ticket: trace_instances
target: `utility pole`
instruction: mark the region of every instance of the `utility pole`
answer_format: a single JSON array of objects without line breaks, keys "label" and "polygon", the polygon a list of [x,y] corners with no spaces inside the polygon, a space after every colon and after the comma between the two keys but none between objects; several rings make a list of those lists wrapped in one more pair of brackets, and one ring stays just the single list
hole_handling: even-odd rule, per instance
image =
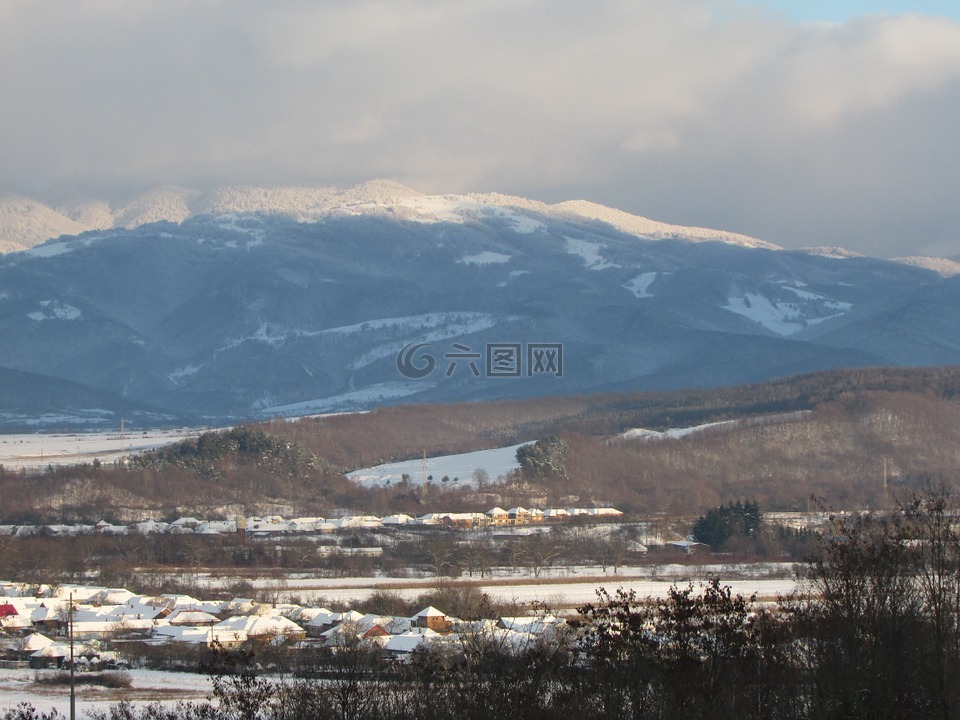
[{"label": "utility pole", "polygon": [[75,693],[75,669],[74,644],[73,593],[71,592],[69,596],[69,613],[68,617],[69,627],[70,655],[70,720],[76,720]]}]

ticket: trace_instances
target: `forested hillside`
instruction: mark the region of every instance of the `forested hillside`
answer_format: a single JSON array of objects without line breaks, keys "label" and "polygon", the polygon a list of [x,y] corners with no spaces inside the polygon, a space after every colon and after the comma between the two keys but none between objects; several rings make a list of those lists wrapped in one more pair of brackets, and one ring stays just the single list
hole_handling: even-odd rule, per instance
[{"label": "forested hillside", "polygon": [[[712,390],[383,408],[368,413],[272,422],[204,435],[201,439],[136,457],[123,468],[88,465],[29,475],[8,470],[0,473],[0,521],[122,520],[183,514],[228,515],[244,511],[324,516],[338,507],[377,513],[468,509],[485,510],[496,504],[544,505],[603,504],[642,514],[696,514],[729,500],[753,498],[768,510],[806,509],[812,502],[839,509],[885,506],[917,489],[932,485],[956,486],[960,473],[960,368],[872,369],[815,373],[761,384]],[[506,446],[554,435],[566,441],[562,473],[517,473],[478,492],[412,485],[374,489],[357,487],[345,478],[345,471],[389,461]]]}]

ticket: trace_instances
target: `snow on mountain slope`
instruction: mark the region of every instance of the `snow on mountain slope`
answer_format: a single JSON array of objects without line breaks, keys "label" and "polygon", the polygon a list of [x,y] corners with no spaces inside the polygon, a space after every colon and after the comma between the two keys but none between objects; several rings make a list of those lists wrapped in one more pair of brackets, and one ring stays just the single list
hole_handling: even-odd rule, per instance
[{"label": "snow on mountain slope", "polygon": [[99,230],[111,228],[115,225],[114,213],[107,202],[100,200],[74,200],[63,202],[56,205],[55,210],[86,228]]},{"label": "snow on mountain slope", "polygon": [[576,200],[564,202],[549,206],[552,212],[560,216],[574,216],[602,221],[624,232],[648,239],[679,238],[704,241],[713,240],[748,247],[781,250],[780,246],[741,234],[698,227],[689,227],[667,224],[587,201]]},{"label": "snow on mountain slope", "polygon": [[120,209],[114,216],[114,226],[131,228],[146,224],[165,220],[178,223],[193,215],[190,205],[191,200],[200,195],[198,192],[182,188],[170,186],[164,186],[152,190],[140,196]]},{"label": "snow on mountain slope", "polygon": [[653,441],[671,439],[680,439],[710,430],[729,430],[792,422],[809,418],[812,412],[808,410],[801,410],[792,412],[761,415],[731,420],[712,422],[690,427],[676,428],[671,428],[664,431],[657,431],[644,428],[632,428],[615,436],[614,441],[628,440]]},{"label": "snow on mountain slope", "polygon": [[41,309],[27,314],[30,319],[40,322],[47,320],[76,320],[82,317],[82,312],[77,308],[68,304],[50,300],[44,300],[39,303]]},{"label": "snow on mountain slope", "polygon": [[840,247],[834,247],[818,246],[816,247],[807,247],[801,248],[800,252],[803,252],[812,255],[834,259],[843,259],[865,257],[860,253]]},{"label": "snow on mountain slope", "polygon": [[426,383],[384,382],[369,386],[362,389],[321,398],[282,405],[275,405],[262,408],[261,415],[265,417],[298,417],[313,414],[349,410],[353,411],[356,407],[380,404],[388,401],[411,396],[424,392]]},{"label": "snow on mountain slope", "polygon": [[640,299],[653,297],[653,294],[648,291],[650,287],[656,279],[658,272],[647,272],[634,277],[622,286],[630,291],[636,297]]},{"label": "snow on mountain slope", "polygon": [[795,296],[787,299],[774,299],[755,293],[746,292],[739,296],[729,297],[722,308],[750,319],[773,333],[783,336],[790,336],[808,327],[842,315],[852,309],[852,304],[835,300],[812,292],[785,285],[783,289]]},{"label": "snow on mountain slope", "polygon": [[952,277],[956,275],[960,275],[960,263],[946,258],[941,258],[921,256],[913,256],[909,257],[904,257],[892,258],[891,261],[896,262],[915,267],[931,270],[937,273],[942,277]]},{"label": "snow on mountain slope", "polygon": [[[132,228],[159,221],[178,223],[197,215],[232,216],[232,221],[255,214],[276,214],[304,222],[318,222],[327,218],[367,215],[425,223],[469,223],[496,220],[520,235],[546,232],[548,220],[601,222],[619,231],[646,240],[681,239],[697,242],[714,241],[750,248],[783,250],[777,245],[742,234],[714,229],[668,224],[581,199],[552,204],[498,193],[427,195],[393,181],[377,179],[344,189],[326,186],[224,186],[205,192],[172,186],[157,187],[115,208],[101,199],[74,199],[51,206],[40,200],[19,195],[0,196],[0,254],[23,250],[60,236],[114,228]],[[960,264],[944,258],[897,258],[898,262],[932,270],[945,277],[960,274]],[[582,256],[588,268],[596,270],[618,267],[614,263],[598,259],[597,251],[577,241],[577,248],[567,250]],[[809,247],[801,252],[832,258],[851,258],[863,255],[835,247]],[[491,250],[463,258],[462,263],[479,264],[506,262],[502,254]]]},{"label": "snow on mountain slope", "polygon": [[530,234],[545,231],[545,219],[601,221],[622,232],[650,240],[680,238],[697,241],[711,240],[751,247],[778,249],[776,245],[732,232],[666,224],[582,200],[570,201],[552,205],[524,198],[499,194],[426,195],[392,181],[374,180],[346,189],[323,186],[289,186],[285,187],[225,186],[204,192],[171,186],[155,188],[116,208],[101,200],[89,199],[62,204],[55,210],[39,201],[19,196],[0,197],[0,252],[19,251],[60,235],[122,227],[131,228],[162,220],[178,223],[198,215],[241,215],[257,213],[280,214],[302,222],[316,222],[328,217],[370,215],[428,223],[450,222],[460,224],[476,221],[500,220],[517,233]]},{"label": "snow on mountain slope", "polygon": [[[394,402],[452,402],[617,390],[733,384],[817,369],[884,364],[895,349],[897,362],[909,363],[919,352],[928,364],[960,363],[960,327],[954,319],[959,288],[929,271],[868,258],[846,260],[717,242],[693,243],[685,238],[644,241],[611,225],[508,196],[425,196],[391,183],[369,183],[346,191],[317,188],[223,191],[216,213],[202,213],[177,224],[163,223],[85,233],[0,258],[0,369],[39,377],[17,412],[60,410],[43,388],[56,380],[72,383],[73,396],[114,398],[95,405],[76,401],[72,407],[108,407],[122,413],[130,403],[171,417],[240,418],[364,408]],[[141,215],[154,206],[199,212],[215,200],[171,189],[139,204]],[[403,348],[417,345],[419,378],[411,377],[398,362]],[[562,355],[562,366],[537,362],[543,345]],[[506,373],[490,362],[507,352]],[[250,207],[296,208],[252,214]]]},{"label": "snow on mountain slope", "polygon": [[464,264],[482,265],[499,264],[506,263],[511,259],[511,255],[490,251],[482,251],[482,252],[462,257],[462,258],[456,262]]},{"label": "snow on mountain slope", "polygon": [[41,243],[48,239],[66,235],[77,234],[91,228],[72,219],[35,200],[19,195],[0,198],[0,253],[19,251]]},{"label": "snow on mountain slope", "polygon": [[[433,322],[406,324],[406,332],[411,333],[397,340],[376,346],[361,355],[349,366],[351,370],[358,370],[382,359],[395,357],[410,342],[432,343],[438,341],[470,335],[495,327],[498,323],[497,319],[490,315],[481,313],[437,313],[430,316],[419,316],[423,318],[438,318]],[[400,323],[397,327],[404,329],[404,325]]]},{"label": "snow on mountain slope", "polygon": [[582,260],[586,268],[597,271],[606,269],[622,267],[619,265],[608,261],[603,258],[601,251],[605,248],[601,244],[570,237],[565,237],[567,253],[579,256]]}]

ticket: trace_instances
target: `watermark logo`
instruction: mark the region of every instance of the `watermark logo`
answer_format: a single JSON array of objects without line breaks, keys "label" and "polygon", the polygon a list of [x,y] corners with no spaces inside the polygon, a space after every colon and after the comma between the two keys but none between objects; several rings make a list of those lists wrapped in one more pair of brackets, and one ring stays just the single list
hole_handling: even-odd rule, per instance
[{"label": "watermark logo", "polygon": [[[443,373],[444,377],[452,377],[456,372],[473,377],[502,378],[514,378],[540,376],[563,377],[563,343],[489,343],[484,346],[484,352],[474,351],[471,347],[458,343],[453,343],[450,351],[444,353],[443,358],[446,364]],[[435,356],[425,350],[431,346],[427,343],[408,343],[397,355],[396,364],[401,375],[410,379],[423,379],[438,369],[439,364]],[[481,373],[481,359],[483,363],[483,373]]]},{"label": "watermark logo", "polygon": [[413,379],[421,379],[432,373],[436,366],[436,360],[433,356],[426,353],[416,356],[417,351],[421,348],[430,346],[426,343],[410,343],[401,350],[397,357],[397,367],[401,375]]}]

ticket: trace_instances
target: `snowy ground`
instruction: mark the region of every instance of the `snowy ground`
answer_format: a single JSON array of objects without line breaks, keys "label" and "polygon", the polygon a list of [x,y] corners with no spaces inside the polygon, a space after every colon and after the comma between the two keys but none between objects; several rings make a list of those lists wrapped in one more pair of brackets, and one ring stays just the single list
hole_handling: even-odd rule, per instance
[{"label": "snowy ground", "polygon": [[[211,696],[211,685],[208,677],[201,675],[144,670],[128,670],[132,680],[132,687],[124,689],[111,689],[88,686],[77,686],[76,716],[83,717],[88,710],[103,710],[122,701],[127,701],[139,705],[157,701],[169,702],[203,700]],[[0,715],[24,702],[29,703],[39,710],[48,713],[55,709],[69,718],[69,686],[39,684],[35,682],[38,673],[51,672],[28,669],[0,669]]]},{"label": "snowy ground", "polygon": [[[568,611],[597,600],[597,590],[602,587],[611,593],[621,588],[627,591],[633,591],[641,598],[665,598],[672,587],[686,587],[688,582],[693,583],[695,589],[707,579],[690,578],[685,581],[643,579],[623,577],[611,572],[602,579],[594,578],[587,582],[572,579],[568,582],[534,582],[530,584],[517,584],[494,579],[481,580],[478,575],[472,579],[480,583],[477,589],[490,596],[494,602],[527,604],[541,603],[557,611]],[[434,588],[438,582],[434,579],[428,582],[400,587],[382,582],[376,586],[360,586],[319,584],[306,594],[331,602],[347,603],[368,598],[378,588],[387,589],[407,600],[413,600]],[[778,579],[742,579],[726,581],[721,578],[723,585],[729,585],[734,593],[748,598],[755,594],[758,600],[775,600],[778,596],[790,594],[797,586],[792,578]],[[278,597],[301,594],[280,586],[278,590]]]},{"label": "snowy ground", "polygon": [[207,428],[182,428],[173,430],[136,431],[128,430],[121,435],[119,429],[109,432],[54,434],[47,433],[25,434],[0,434],[0,465],[9,468],[41,468],[51,465],[68,465],[90,462],[96,459],[103,463],[112,463],[122,456],[128,456],[167,445],[200,435]]},{"label": "snowy ground", "polygon": [[[497,568],[485,577],[464,575],[458,581],[474,583],[495,601],[524,603],[543,602],[558,610],[570,610],[585,603],[595,601],[597,588],[602,587],[612,592],[619,588],[635,591],[639,597],[665,597],[672,586],[684,587],[691,582],[696,587],[711,577],[719,577],[721,582],[746,597],[756,594],[759,599],[774,599],[779,595],[787,595],[796,588],[794,565],[786,562],[725,565],[714,564],[692,565],[669,564],[657,566],[650,565],[603,569],[599,566],[553,567],[543,569],[538,578],[529,568]],[[205,584],[213,590],[221,590],[242,581],[261,591],[274,594],[278,601],[299,600],[318,604],[335,602],[344,603],[368,598],[375,590],[386,589],[410,601],[437,586],[438,578],[431,576],[402,578],[385,576],[330,578],[294,573],[280,578],[244,578],[235,576],[195,577],[194,581],[201,586]],[[452,582],[447,578],[441,578],[441,582]]]},{"label": "snowy ground", "polygon": [[[519,467],[516,458],[516,452],[520,445],[461,454],[391,463],[358,470],[348,474],[349,478],[363,486],[386,486],[400,482],[404,474],[408,475],[411,483],[422,484],[432,477],[429,481],[439,485],[475,487],[476,483],[472,478],[474,471],[479,468],[486,470],[491,481],[495,481],[500,477]],[[449,478],[445,484],[442,480],[443,476]]]}]

